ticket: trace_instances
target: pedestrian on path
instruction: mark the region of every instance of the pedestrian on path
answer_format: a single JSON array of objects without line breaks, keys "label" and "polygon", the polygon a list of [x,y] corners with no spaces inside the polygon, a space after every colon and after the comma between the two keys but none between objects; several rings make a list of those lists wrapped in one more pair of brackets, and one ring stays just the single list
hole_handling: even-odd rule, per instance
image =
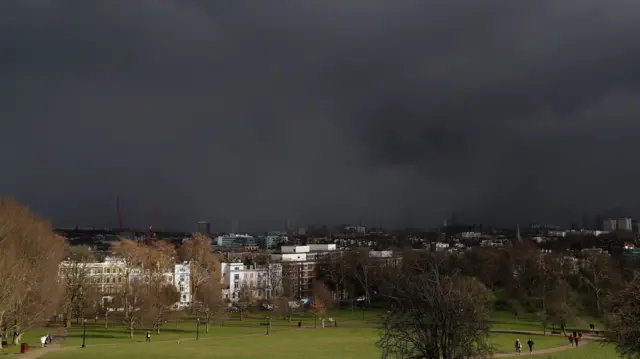
[{"label": "pedestrian on path", "polygon": [[42,336],[40,339],[41,343],[41,347],[44,348],[46,344],[47,338],[47,336]]},{"label": "pedestrian on path", "polygon": [[570,334],[569,338],[568,338],[571,345],[572,347],[574,343],[574,339],[573,334]]},{"label": "pedestrian on path", "polygon": [[532,350],[534,343],[530,337],[527,343],[530,351],[530,355],[532,352]]},{"label": "pedestrian on path", "polygon": [[574,339],[575,342],[575,346],[578,347],[579,339],[580,338],[576,336]]},{"label": "pedestrian on path", "polygon": [[146,334],[146,342],[150,342],[151,340],[151,335],[150,331],[147,331]]},{"label": "pedestrian on path", "polygon": [[521,355],[522,345],[519,339],[517,339],[515,343],[515,346],[516,352],[519,356],[520,353]]}]

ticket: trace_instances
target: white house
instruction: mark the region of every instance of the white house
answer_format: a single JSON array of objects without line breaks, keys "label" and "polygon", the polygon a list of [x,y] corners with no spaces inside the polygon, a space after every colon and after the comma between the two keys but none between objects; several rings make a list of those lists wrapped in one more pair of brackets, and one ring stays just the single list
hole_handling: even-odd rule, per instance
[{"label": "white house", "polygon": [[191,288],[190,281],[190,265],[188,261],[183,263],[174,265],[173,279],[173,283],[180,293],[180,301],[175,305],[179,308],[186,308],[190,306],[192,302]]},{"label": "white house", "polygon": [[265,299],[279,295],[282,291],[282,265],[279,263],[271,263],[267,265],[245,265],[239,261],[232,263],[222,263],[221,268],[222,276],[221,281],[224,286],[223,294],[224,298],[232,302],[237,302],[240,291],[244,285],[250,289],[254,297],[258,299]]},{"label": "white house", "polygon": [[[126,269],[126,264],[124,260],[116,257],[107,257],[104,261],[100,262],[87,263],[85,267],[88,277],[89,283],[94,287],[98,287],[104,299],[111,300],[114,294],[121,292],[125,283],[127,282],[125,275]],[[190,306],[192,300],[190,290],[190,266],[189,261],[175,265],[171,270],[163,274],[167,282],[173,284],[180,293],[181,300],[176,304],[176,307],[183,308]],[[134,268],[131,272],[129,278],[130,282],[136,279],[143,278],[145,274],[141,268]],[[64,270],[72,266],[72,263],[65,261],[60,264],[60,274],[64,276]]]}]

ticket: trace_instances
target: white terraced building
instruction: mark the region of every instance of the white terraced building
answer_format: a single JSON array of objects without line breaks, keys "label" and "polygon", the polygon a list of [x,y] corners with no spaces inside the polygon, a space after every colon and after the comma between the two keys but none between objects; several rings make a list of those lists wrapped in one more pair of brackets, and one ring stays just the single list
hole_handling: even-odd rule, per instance
[{"label": "white terraced building", "polygon": [[[98,262],[88,263],[84,265],[90,285],[99,288],[104,298],[111,299],[113,295],[122,291],[122,287],[125,282],[125,264],[124,260],[114,257],[107,257],[104,261]],[[173,283],[180,293],[180,301],[176,303],[176,307],[181,308],[185,308],[191,305],[192,298],[190,284],[190,266],[189,262],[185,262],[176,265],[164,275],[168,283]],[[131,281],[142,277],[142,270],[138,269],[133,271],[129,279]],[[70,268],[73,264],[69,262],[62,262],[60,265],[60,275],[64,275],[65,269]]]},{"label": "white terraced building", "polygon": [[233,303],[238,301],[240,290],[245,286],[252,291],[253,296],[258,299],[268,299],[282,294],[282,265],[279,263],[272,263],[265,265],[246,265],[240,262],[234,262],[232,263],[221,263],[221,270],[222,274],[221,281],[223,285],[223,298],[228,300]]}]

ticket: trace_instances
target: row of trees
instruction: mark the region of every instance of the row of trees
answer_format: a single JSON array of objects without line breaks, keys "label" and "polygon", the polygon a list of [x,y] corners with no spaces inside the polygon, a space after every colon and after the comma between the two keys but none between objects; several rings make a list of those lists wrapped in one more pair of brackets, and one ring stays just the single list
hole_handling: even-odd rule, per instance
[{"label": "row of trees", "polygon": [[[498,294],[497,303],[502,309],[508,309],[516,313],[524,311],[534,311],[539,313],[543,322],[553,322],[561,326],[580,310],[599,316],[603,314],[603,294],[620,287],[623,282],[624,273],[617,260],[606,252],[594,251],[586,251],[575,257],[562,252],[542,252],[531,242],[521,241],[504,248],[489,248],[477,247],[465,252],[445,255],[446,261],[443,265],[448,271],[475,278]],[[339,299],[352,298],[364,295],[367,299],[380,297],[380,289],[384,282],[391,267],[398,266],[407,271],[416,263],[429,257],[431,253],[419,250],[407,249],[400,252],[402,259],[378,258],[370,257],[368,250],[359,250],[328,254],[318,266],[318,277],[326,282]]]},{"label": "row of trees", "polygon": [[0,314],[0,339],[5,340],[11,339],[14,344],[19,344],[23,333],[47,318],[58,308],[63,292],[57,275],[59,262],[64,258],[65,241],[54,234],[49,222],[41,218],[13,199],[0,197],[0,255]]},{"label": "row of trees", "polygon": [[196,234],[176,249],[171,243],[164,241],[156,241],[149,245],[122,238],[112,246],[112,254],[121,261],[115,287],[117,291],[106,297],[99,286],[92,282],[91,265],[97,261],[89,247],[68,247],[66,259],[63,265],[63,275],[65,286],[64,306],[66,315],[66,325],[70,327],[72,316],[82,320],[88,313],[104,312],[105,327],[108,325],[109,313],[122,311],[125,324],[133,337],[133,330],[144,324],[152,324],[157,333],[176,303],[180,301],[180,293],[174,284],[172,276],[180,273],[171,274],[176,263],[189,261],[190,276],[183,282],[189,285],[191,294],[194,300],[191,310],[200,314],[207,325],[226,306],[221,297],[220,276],[220,262],[218,256],[211,251],[209,238]]},{"label": "row of trees", "polygon": [[623,258],[598,250],[587,250],[579,253],[542,251],[532,241],[512,241],[504,248],[476,248],[460,253],[433,252],[409,249],[401,251],[401,259],[372,258],[366,250],[337,252],[324,258],[319,268],[318,276],[324,280],[337,298],[352,298],[363,295],[389,310],[382,318],[379,344],[385,356],[396,358],[459,358],[490,356],[491,349],[486,340],[490,326],[490,313],[495,309],[510,310],[517,316],[524,312],[535,313],[545,331],[552,325],[563,331],[582,313],[590,314],[601,318],[615,334],[613,339],[624,354],[640,352],[639,308],[640,276],[632,271],[634,264]]},{"label": "row of trees", "polygon": [[131,332],[142,325],[152,326],[159,332],[174,304],[180,300],[180,294],[168,275],[175,264],[184,261],[190,261],[190,274],[188,281],[194,301],[192,310],[198,313],[206,324],[227,306],[221,298],[219,257],[212,252],[209,239],[203,236],[195,235],[178,248],[168,242],[160,241],[145,245],[123,238],[112,247],[112,254],[123,262],[109,285],[117,290],[112,293],[104,293],[91,264],[99,261],[89,247],[70,247],[62,237],[55,234],[49,222],[30,211],[30,209],[11,198],[0,197],[0,294],[0,349],[3,341],[9,341],[16,345],[20,343],[23,333],[31,328],[38,327],[60,314],[65,318],[66,326],[70,326],[74,317],[79,321],[90,318],[98,312],[103,313],[105,326],[109,325],[110,313],[120,313],[118,317]]}]

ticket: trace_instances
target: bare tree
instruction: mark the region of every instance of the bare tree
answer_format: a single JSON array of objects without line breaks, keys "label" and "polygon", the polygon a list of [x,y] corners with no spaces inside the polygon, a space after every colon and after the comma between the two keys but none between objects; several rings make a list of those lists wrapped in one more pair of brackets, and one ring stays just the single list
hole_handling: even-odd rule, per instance
[{"label": "bare tree", "polygon": [[123,321],[127,329],[129,330],[130,338],[133,339],[133,331],[141,326],[145,318],[148,318],[149,310],[149,302],[151,297],[148,283],[146,283],[140,279],[136,278],[129,283],[124,284],[130,288],[122,292],[123,302],[128,303]]},{"label": "bare tree", "polygon": [[67,248],[66,253],[66,259],[61,265],[61,271],[65,286],[65,300],[66,326],[68,329],[71,325],[71,319],[74,311],[79,312],[83,311],[84,307],[90,288],[90,273],[89,264],[95,261],[95,257],[88,246],[72,246]]},{"label": "bare tree", "polygon": [[101,310],[103,311],[104,325],[104,329],[108,329],[109,320],[110,312],[118,309],[122,307],[123,299],[120,294],[116,294],[108,298],[105,297],[101,298],[101,305],[102,303]]},{"label": "bare tree", "polygon": [[129,299],[136,297],[127,292],[133,288],[131,284],[134,279],[135,272],[140,270],[145,260],[145,247],[134,241],[124,238],[120,238],[120,241],[112,245],[111,249],[114,254],[124,262],[122,275],[124,282],[122,289],[122,295],[125,318],[131,313]]},{"label": "bare tree", "polygon": [[546,310],[545,316],[554,323],[560,326],[561,330],[566,334],[567,323],[576,318],[578,307],[578,299],[577,295],[569,284],[564,279],[559,279],[555,284],[553,289],[548,294]]},{"label": "bare tree", "polygon": [[291,320],[291,317],[292,309],[289,303],[293,300],[292,299],[285,296],[279,296],[274,302],[273,312],[277,315],[281,315],[284,319],[282,320],[287,319]]},{"label": "bare tree", "polygon": [[160,334],[160,328],[172,308],[180,299],[180,294],[173,284],[167,282],[159,279],[154,279],[149,286],[150,294],[147,299],[148,301],[146,304],[148,308],[144,308],[149,311],[149,316],[152,320],[157,334]]},{"label": "bare tree", "polygon": [[333,308],[334,298],[333,294],[329,289],[326,284],[321,281],[314,281],[312,289],[312,297],[311,302],[308,309],[314,316],[314,327],[317,327],[317,319],[323,315],[329,309]]},{"label": "bare tree", "polygon": [[617,277],[615,269],[610,256],[608,253],[590,253],[585,257],[580,266],[579,272],[582,282],[586,284],[593,293],[598,314],[602,314],[602,299],[604,291],[610,289],[613,283],[616,282]]},{"label": "bare tree", "polygon": [[[210,239],[202,234],[196,233],[193,237],[183,243],[180,249],[180,255],[183,260],[190,262],[190,276],[191,292],[193,297],[197,297],[200,287],[209,280],[218,281],[220,277],[220,261],[217,255],[214,254],[211,247]],[[195,308],[192,308],[192,312],[195,312]]]},{"label": "bare tree", "polygon": [[543,326],[543,331],[546,333],[548,327],[552,320],[553,307],[552,306],[554,299],[557,303],[559,297],[554,298],[554,291],[562,278],[562,263],[559,256],[548,254],[538,254],[529,258],[526,269],[520,279],[522,284],[527,290],[528,298],[532,307],[537,309],[538,316],[540,321]]},{"label": "bare tree", "polygon": [[351,274],[356,280],[364,294],[366,303],[370,305],[371,297],[371,287],[373,274],[375,266],[375,263],[369,255],[369,249],[359,249],[351,252],[348,256],[349,266],[351,270]]},{"label": "bare tree", "polygon": [[0,198],[0,252],[2,256],[0,260],[0,326],[2,333],[13,332],[13,344],[19,344],[23,333],[31,327],[39,325],[57,311],[63,295],[62,286],[57,275],[60,263],[64,255],[64,239],[54,234],[48,221],[31,212],[27,207],[10,198]]},{"label": "bare tree", "polygon": [[620,290],[612,295],[607,306],[607,312],[605,316],[606,327],[613,334],[607,339],[615,345],[618,352],[622,357],[635,359],[640,357],[640,295],[640,272],[635,272],[633,278]]},{"label": "bare tree", "polygon": [[380,328],[381,336],[377,344],[382,350],[382,358],[411,359],[441,359],[486,358],[492,353],[488,340],[493,295],[490,290],[475,278],[444,275],[439,269],[439,263],[434,261],[423,268],[415,268],[406,272],[398,272],[394,279],[384,285],[382,293],[389,301],[389,311],[382,316]]},{"label": "bare tree", "polygon": [[209,333],[209,324],[213,322],[226,312],[227,306],[222,297],[221,285],[217,282],[211,280],[204,283],[200,288],[197,299],[195,297],[196,306],[198,311],[198,315],[202,317],[206,326],[206,333]]},{"label": "bare tree", "polygon": [[347,261],[342,252],[334,252],[326,255],[319,262],[317,268],[318,272],[318,277],[323,279],[327,285],[333,288],[339,300],[345,299],[349,290],[347,290],[350,269],[349,266],[349,261]]},{"label": "bare tree", "polygon": [[246,316],[251,308],[255,305],[256,299],[252,291],[246,283],[242,285],[242,286],[238,294],[238,299],[237,304],[240,311],[240,319],[243,320]]}]

